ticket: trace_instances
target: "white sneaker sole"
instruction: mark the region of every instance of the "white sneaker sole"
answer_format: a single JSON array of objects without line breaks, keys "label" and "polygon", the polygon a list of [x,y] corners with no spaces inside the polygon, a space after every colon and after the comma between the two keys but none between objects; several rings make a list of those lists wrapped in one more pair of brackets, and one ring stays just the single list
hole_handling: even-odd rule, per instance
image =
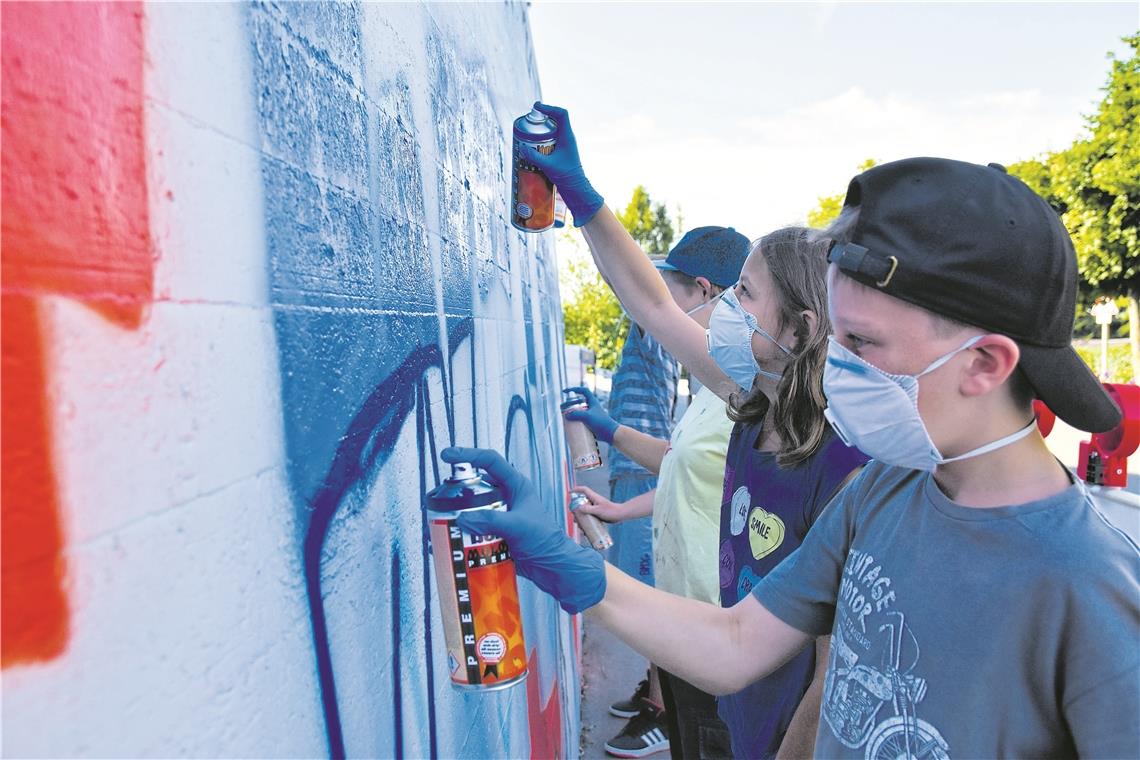
[{"label": "white sneaker sole", "polygon": [[666,743],[665,744],[638,750],[619,749],[613,748],[607,744],[603,746],[607,754],[622,758],[639,758],[662,752],[668,752],[670,748],[670,744]]},{"label": "white sneaker sole", "polygon": [[624,711],[617,709],[612,705],[608,709],[609,714],[616,717],[627,719],[634,717],[639,713],[639,710],[630,710]]}]

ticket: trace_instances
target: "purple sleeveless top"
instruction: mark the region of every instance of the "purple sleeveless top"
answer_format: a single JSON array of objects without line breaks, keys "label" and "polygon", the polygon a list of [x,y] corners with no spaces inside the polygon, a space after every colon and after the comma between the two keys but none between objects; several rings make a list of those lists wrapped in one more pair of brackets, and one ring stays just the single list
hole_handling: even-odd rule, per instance
[{"label": "purple sleeveless top", "polygon": [[[856,449],[845,446],[829,428],[823,445],[811,459],[789,470],[778,467],[775,454],[755,450],[761,425],[739,423],[733,428],[728,449],[721,511],[719,569],[722,607],[730,607],[748,595],[756,583],[798,547],[843,480],[856,468],[867,462],[869,458]],[[718,714],[730,729],[734,757],[774,758],[797,706],[810,685],[815,665],[814,645],[808,647],[778,670],[738,693],[718,698]]]}]

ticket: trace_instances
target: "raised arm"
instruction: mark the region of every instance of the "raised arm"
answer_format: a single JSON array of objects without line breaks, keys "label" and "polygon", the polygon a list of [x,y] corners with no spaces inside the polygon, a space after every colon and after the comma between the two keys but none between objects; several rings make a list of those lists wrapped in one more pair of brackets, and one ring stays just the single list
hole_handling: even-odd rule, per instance
[{"label": "raised arm", "polygon": [[673,300],[660,273],[608,207],[603,206],[582,230],[597,267],[635,322],[650,334],[660,343],[703,384],[723,399],[738,390],[738,386],[717,366],[708,353],[705,330],[688,316]]},{"label": "raised arm", "polygon": [[534,106],[557,122],[556,146],[549,156],[527,147],[529,160],[542,169],[556,185],[574,217],[575,225],[581,227],[598,268],[636,323],[646,330],[707,387],[723,399],[738,389],[737,384],[721,371],[708,354],[704,330],[691,319],[673,302],[663,279],[652,263],[585,178],[567,110],[537,102]]}]

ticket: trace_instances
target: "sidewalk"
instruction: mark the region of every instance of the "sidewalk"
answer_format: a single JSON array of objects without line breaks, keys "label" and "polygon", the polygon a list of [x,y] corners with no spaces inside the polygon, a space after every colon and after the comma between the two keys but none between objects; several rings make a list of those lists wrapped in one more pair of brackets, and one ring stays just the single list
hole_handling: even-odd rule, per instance
[{"label": "sidewalk", "polygon": [[[584,760],[600,760],[607,757],[603,745],[624,727],[626,720],[609,715],[609,705],[628,696],[645,673],[646,664],[644,659],[606,630],[585,622],[583,630],[583,640],[580,757]],[[1140,454],[1129,459],[1129,484],[1127,489],[1090,489],[1098,507],[1110,521],[1140,544]],[[1046,442],[1056,456],[1075,472],[1080,441],[1089,437],[1058,420]],[[577,475],[576,482],[608,496],[608,466]],[[604,463],[609,461],[607,447],[602,453]],[[654,757],[665,757],[666,753],[659,753]]]},{"label": "sidewalk", "polygon": [[[602,627],[584,622],[583,634],[580,758],[584,760],[598,760],[609,757],[604,750],[604,743],[612,738],[624,727],[626,720],[608,714],[609,705],[630,695],[640,679],[645,677],[647,661]],[[575,485],[586,485],[604,496],[609,496],[609,450],[605,444],[601,444],[604,467],[575,475]],[[660,753],[656,756],[665,757],[667,753]]]}]

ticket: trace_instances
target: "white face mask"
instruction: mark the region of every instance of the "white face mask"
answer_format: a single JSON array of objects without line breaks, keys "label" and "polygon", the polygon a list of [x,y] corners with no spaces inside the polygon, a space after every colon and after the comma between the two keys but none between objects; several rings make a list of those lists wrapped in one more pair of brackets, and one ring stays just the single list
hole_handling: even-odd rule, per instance
[{"label": "white face mask", "polygon": [[876,460],[887,464],[932,472],[938,465],[979,456],[1010,444],[1030,434],[1036,425],[1034,421],[1015,433],[955,457],[944,458],[931,439],[917,408],[918,378],[936,370],[958,353],[969,348],[984,336],[978,334],[961,346],[937,359],[918,375],[893,375],[873,366],[830,337],[822,385],[829,404],[824,414],[842,440]]},{"label": "white face mask", "polygon": [[712,313],[706,333],[708,352],[722,371],[747,391],[751,390],[756,374],[773,379],[780,379],[781,373],[762,371],[752,351],[752,332],[759,333],[790,357],[792,350],[778,343],[775,338],[760,327],[755,316],[743,309],[733,290],[729,288],[722,293]]}]

